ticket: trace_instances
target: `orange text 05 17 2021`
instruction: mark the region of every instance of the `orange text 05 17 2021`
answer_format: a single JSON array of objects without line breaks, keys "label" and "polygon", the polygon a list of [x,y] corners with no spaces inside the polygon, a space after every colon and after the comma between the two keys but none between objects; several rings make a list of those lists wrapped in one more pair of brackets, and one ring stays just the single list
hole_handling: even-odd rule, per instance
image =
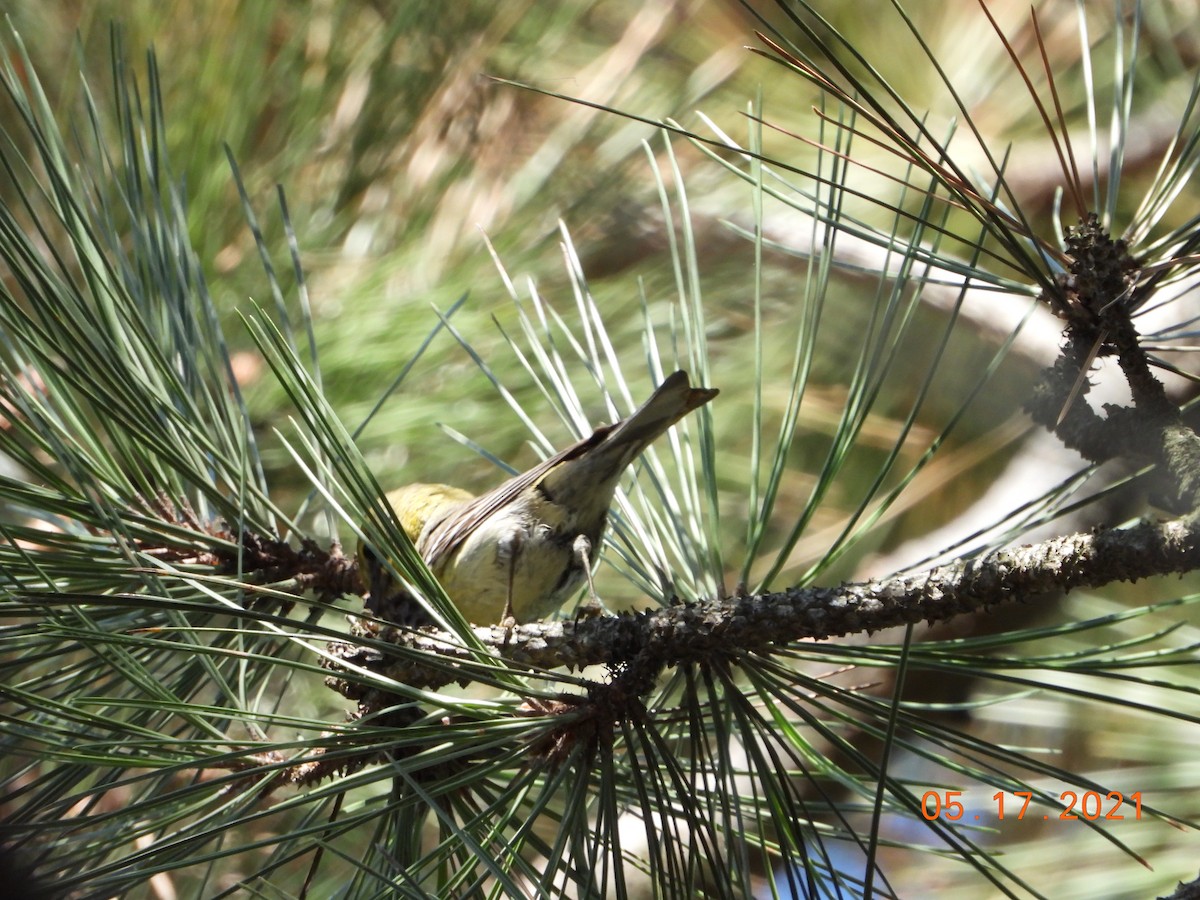
[{"label": "orange text 05 17 2021", "polygon": [[[1056,816],[1049,812],[1043,812],[1045,805],[1053,801],[1053,794],[1037,794],[1039,804],[1031,810],[1035,794],[1031,791],[998,791],[991,796],[995,817],[1000,820],[1034,818],[1068,820],[1142,820],[1142,795],[1140,791],[1131,793],[1127,798],[1122,792],[1112,791],[1104,793],[1092,790],[1080,792],[1066,789],[1057,796],[1061,807]],[[922,816],[929,821],[940,819],[951,821],[967,820],[978,821],[985,817],[980,813],[971,813],[962,799],[964,791],[948,790],[929,790],[922,795]]]}]

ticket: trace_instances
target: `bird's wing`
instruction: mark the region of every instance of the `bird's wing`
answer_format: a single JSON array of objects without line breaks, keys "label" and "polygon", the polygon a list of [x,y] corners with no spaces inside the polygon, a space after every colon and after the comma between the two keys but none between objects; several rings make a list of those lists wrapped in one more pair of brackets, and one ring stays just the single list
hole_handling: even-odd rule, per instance
[{"label": "bird's wing", "polygon": [[586,451],[602,441],[618,425],[607,425],[599,428],[588,437],[568,447],[495,488],[477,497],[438,524],[422,542],[421,553],[428,564],[433,560],[448,559],[463,543],[479,523],[506,506],[528,489],[538,483],[552,468]]},{"label": "bird's wing", "polygon": [[644,403],[628,417],[614,424],[600,427],[589,436],[470,502],[432,527],[420,550],[427,562],[448,559],[482,521],[507,505],[531,487],[538,484],[557,466],[587,453],[611,438],[613,448],[626,450],[630,456],[621,463],[621,469],[650,443],[686,414],[711,400],[718,393],[715,389],[691,388],[687,372],[677,371],[667,377]]}]

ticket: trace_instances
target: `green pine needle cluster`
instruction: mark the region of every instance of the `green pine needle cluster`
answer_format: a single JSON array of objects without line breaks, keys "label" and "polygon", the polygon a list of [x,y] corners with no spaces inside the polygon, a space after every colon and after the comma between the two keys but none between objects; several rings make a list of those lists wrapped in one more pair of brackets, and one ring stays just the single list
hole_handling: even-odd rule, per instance
[{"label": "green pine needle cluster", "polygon": [[[1185,830],[1200,821],[1191,750],[1199,727],[1194,576],[1153,578],[877,632],[865,607],[857,633],[840,639],[721,644],[741,605],[871,578],[899,597],[948,560],[985,564],[991,550],[1145,517],[1165,495],[1144,452],[1106,457],[1082,440],[1081,410],[1131,353],[1108,323],[1131,322],[1186,424],[1199,226],[1190,179],[1200,159],[1195,59],[1169,2],[1041,3],[1033,16],[1000,4],[873,3],[873,29],[842,3],[714,4],[694,15],[675,4],[469,4],[436,13],[404,1],[361,8],[249,6],[215,22],[199,5],[177,4],[211,43],[190,49],[154,4],[130,4],[123,28],[76,20],[81,79],[52,67],[53,6],[21,5],[0,38],[0,863],[50,896],[715,896],[908,896],[935,883],[962,896],[1151,893],[1196,875]],[[653,383],[680,367],[722,394],[644,455],[619,490],[596,578],[610,616],[504,629],[464,621],[406,539],[382,494],[407,479],[483,487],[628,413]],[[416,635],[363,616],[357,545],[368,543],[439,624]],[[1112,302],[1091,306],[1081,233],[1124,255]],[[1022,411],[1062,345],[1077,343],[1078,366],[1034,421]],[[582,655],[544,662],[567,639]]]}]

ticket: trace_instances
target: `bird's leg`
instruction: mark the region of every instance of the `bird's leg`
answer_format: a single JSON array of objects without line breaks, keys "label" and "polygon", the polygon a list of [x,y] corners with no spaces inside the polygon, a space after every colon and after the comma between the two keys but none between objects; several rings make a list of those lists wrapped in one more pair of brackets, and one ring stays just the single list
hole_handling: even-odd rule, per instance
[{"label": "bird's leg", "polygon": [[507,542],[508,560],[508,573],[505,605],[500,625],[506,629],[504,644],[506,646],[517,623],[513,607],[513,598],[516,566],[521,543],[521,535],[520,531],[514,531]]},{"label": "bird's leg", "polygon": [[600,615],[603,609],[595,589],[592,571],[591,557],[592,543],[586,535],[580,534],[575,538],[572,548],[582,565],[588,588],[588,602],[577,611],[576,620],[580,618],[588,618]]}]

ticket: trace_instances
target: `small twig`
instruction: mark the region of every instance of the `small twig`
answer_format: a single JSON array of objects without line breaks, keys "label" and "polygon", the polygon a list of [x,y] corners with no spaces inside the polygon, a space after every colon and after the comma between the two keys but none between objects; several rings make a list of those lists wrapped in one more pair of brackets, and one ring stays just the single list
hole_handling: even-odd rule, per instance
[{"label": "small twig", "polygon": [[[1042,296],[1053,312],[1066,322],[1064,346],[1055,365],[1045,370],[1026,407],[1033,419],[1092,462],[1101,463],[1118,458],[1138,466],[1157,465],[1159,478],[1152,491],[1154,503],[1181,515],[1200,508],[1200,439],[1180,420],[1180,414],[1156,376],[1132,320],[1141,270],[1122,240],[1113,240],[1093,213],[1066,234],[1071,269],[1057,280],[1057,291]],[[1105,405],[1103,417],[1086,403],[1088,369],[1097,356],[1115,356],[1133,399],[1132,406]]]}]

